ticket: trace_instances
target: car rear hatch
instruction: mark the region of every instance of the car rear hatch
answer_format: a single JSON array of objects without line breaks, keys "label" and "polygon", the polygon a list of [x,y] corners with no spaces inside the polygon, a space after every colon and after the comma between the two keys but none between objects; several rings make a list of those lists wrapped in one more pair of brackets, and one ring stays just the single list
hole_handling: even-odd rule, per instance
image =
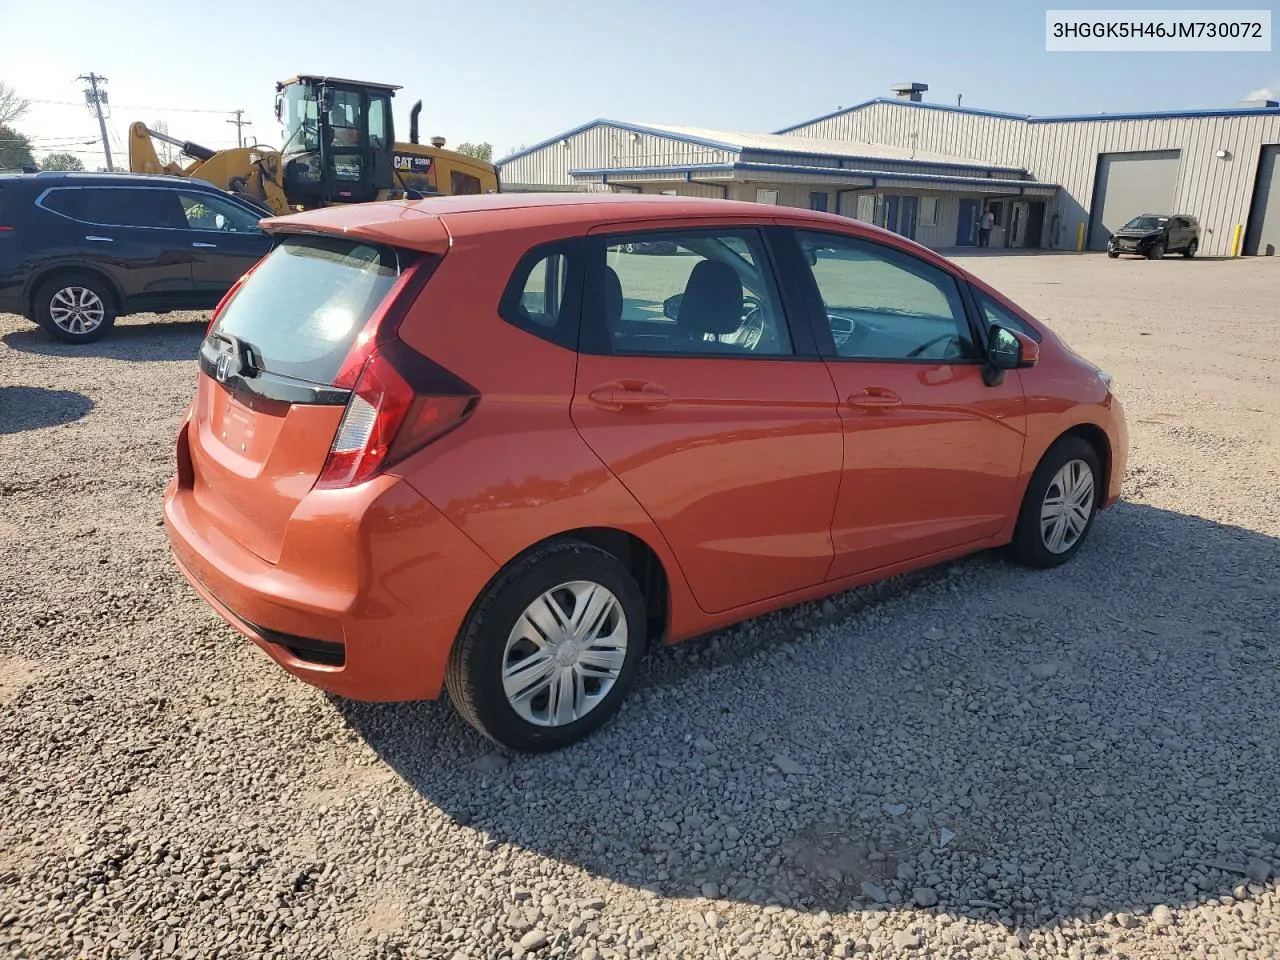
[{"label": "car rear hatch", "polygon": [[398,371],[415,364],[395,335],[400,322],[448,244],[438,218],[422,217],[413,230],[415,249],[389,244],[377,229],[330,232],[324,213],[263,223],[279,235],[275,249],[231,290],[215,312],[199,354],[198,390],[179,444],[179,481],[187,486],[211,528],[268,563],[277,563],[289,522],[300,502],[316,487],[342,488],[361,482],[393,459],[392,443],[408,415],[420,411],[419,394]]}]

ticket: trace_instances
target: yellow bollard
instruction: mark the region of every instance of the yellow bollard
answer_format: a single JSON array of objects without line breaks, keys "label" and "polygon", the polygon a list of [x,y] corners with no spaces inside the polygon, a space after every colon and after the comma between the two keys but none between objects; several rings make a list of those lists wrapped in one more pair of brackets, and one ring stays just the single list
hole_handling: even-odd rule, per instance
[{"label": "yellow bollard", "polygon": [[1077,237],[1077,252],[1083,252],[1084,246],[1085,224],[1082,222],[1078,224]]},{"label": "yellow bollard", "polygon": [[1241,248],[1242,224],[1237,223],[1234,230],[1230,256],[1234,258],[1240,256]]}]

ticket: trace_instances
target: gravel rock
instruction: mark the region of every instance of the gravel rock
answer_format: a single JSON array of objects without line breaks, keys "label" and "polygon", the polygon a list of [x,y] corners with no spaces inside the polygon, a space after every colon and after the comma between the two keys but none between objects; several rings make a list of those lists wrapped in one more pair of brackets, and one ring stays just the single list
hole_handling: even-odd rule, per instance
[{"label": "gravel rock", "polygon": [[[1037,256],[982,256],[964,261],[1113,373],[1134,440],[1120,504],[1100,516],[1078,557],[1048,574],[1028,573],[986,553],[763,618],[647,656],[625,710],[586,741],[556,755],[507,757],[460,723],[449,704],[364,704],[327,696],[281,672],[206,606],[172,564],[159,509],[207,315],[124,318],[101,344],[56,345],[24,319],[0,316],[0,955],[13,959],[406,960],[410,957],[555,958],[926,956],[939,960],[1119,956],[1150,960],[1280,957],[1280,825],[1276,814],[1280,595],[1280,438],[1276,434],[1274,311],[1279,281],[1270,258],[1165,265],[1045,252]],[[1058,665],[1047,683],[1030,670]]]},{"label": "gravel rock", "polygon": [[549,941],[548,935],[545,931],[538,929],[534,929],[523,935],[519,941],[519,946],[526,951],[536,951],[546,946]]},{"label": "gravel rock", "polygon": [[1045,681],[1055,676],[1058,672],[1058,663],[1049,661],[1032,665],[1029,669],[1032,677],[1038,681]]},{"label": "gravel rock", "polygon": [[915,903],[919,906],[928,908],[937,905],[939,898],[937,892],[931,888],[925,887],[917,887],[914,891],[913,898]]}]

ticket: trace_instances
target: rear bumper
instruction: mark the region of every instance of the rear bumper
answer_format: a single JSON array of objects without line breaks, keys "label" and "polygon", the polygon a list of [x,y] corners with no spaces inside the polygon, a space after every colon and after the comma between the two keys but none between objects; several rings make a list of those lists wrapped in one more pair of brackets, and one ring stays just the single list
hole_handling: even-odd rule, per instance
[{"label": "rear bumper", "polygon": [[272,566],[208,524],[191,489],[174,480],[166,492],[163,515],[176,565],[207,603],[289,673],[313,685],[351,699],[377,701],[434,699],[440,694],[448,653],[472,602],[497,569],[490,559],[407,484],[394,477],[383,477],[350,490],[313,492],[300,506],[288,528],[279,562]]}]

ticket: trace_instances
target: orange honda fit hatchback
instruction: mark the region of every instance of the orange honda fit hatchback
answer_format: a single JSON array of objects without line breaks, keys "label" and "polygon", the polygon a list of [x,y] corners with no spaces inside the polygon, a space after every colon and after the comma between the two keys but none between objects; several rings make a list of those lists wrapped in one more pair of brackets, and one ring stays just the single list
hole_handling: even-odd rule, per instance
[{"label": "orange honda fit hatchback", "polygon": [[198,388],[177,440],[177,472],[165,495],[167,529],[180,569],[218,612],[293,675],[346,697],[368,700],[435,699],[444,687],[466,720],[512,749],[549,750],[581,738],[618,710],[649,644],[678,641],[754,615],[985,548],[1003,546],[1018,561],[1045,568],[1071,558],[1120,489],[1129,441],[1107,374],[1075,355],[1043,325],[970,274],[911,241],[835,215],[746,203],[651,196],[502,194],[348,206],[264,221],[277,245],[219,306],[200,351]]}]

